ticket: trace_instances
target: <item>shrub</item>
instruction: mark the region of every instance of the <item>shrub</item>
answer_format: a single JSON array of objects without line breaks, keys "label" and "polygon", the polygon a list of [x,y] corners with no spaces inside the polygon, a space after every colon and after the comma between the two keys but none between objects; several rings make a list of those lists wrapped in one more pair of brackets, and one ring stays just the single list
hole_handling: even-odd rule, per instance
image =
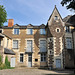
[{"label": "shrub", "polygon": [[5,60],[5,65],[8,67],[10,67],[10,62],[8,61],[8,57],[6,55]]},{"label": "shrub", "polygon": [[0,54],[0,66],[2,63],[2,56]]},{"label": "shrub", "polygon": [[7,67],[5,64],[1,64],[0,67],[1,70],[4,69],[8,68]]}]

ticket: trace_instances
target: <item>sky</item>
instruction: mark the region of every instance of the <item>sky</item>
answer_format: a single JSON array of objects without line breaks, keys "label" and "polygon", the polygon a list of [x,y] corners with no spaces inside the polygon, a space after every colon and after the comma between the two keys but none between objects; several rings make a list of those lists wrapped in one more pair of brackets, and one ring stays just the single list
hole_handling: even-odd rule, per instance
[{"label": "sky", "polygon": [[[75,13],[73,11],[67,10],[65,6],[63,8],[61,4],[60,5],[61,0],[0,0],[0,5],[3,5],[4,6],[7,13],[7,19],[14,19],[14,24],[25,25],[32,24],[33,25],[37,25],[46,24],[49,18],[52,13],[53,10],[56,4],[56,6],[59,12],[62,17],[63,18],[67,16],[68,15],[72,15]],[[6,25],[4,26],[8,25],[8,22],[7,22],[3,24]]]}]

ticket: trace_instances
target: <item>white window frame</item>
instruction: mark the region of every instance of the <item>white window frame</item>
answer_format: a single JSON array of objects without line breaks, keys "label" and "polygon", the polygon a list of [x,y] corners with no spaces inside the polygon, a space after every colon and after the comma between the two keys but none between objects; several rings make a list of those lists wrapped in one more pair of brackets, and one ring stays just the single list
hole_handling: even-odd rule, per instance
[{"label": "white window frame", "polygon": [[[31,40],[27,40],[27,41],[31,41],[31,44],[32,46],[30,51],[28,51],[28,47],[26,47],[26,51],[28,52],[32,52],[33,50],[33,41]],[[25,43],[27,44],[29,42]]]},{"label": "white window frame", "polygon": [[[46,52],[46,50],[44,50],[44,49],[46,49],[46,43],[44,44],[42,43],[42,47],[41,47],[41,41],[45,41],[46,42],[46,40],[40,40],[40,48],[42,48],[42,50],[40,49],[40,52]],[[45,45],[44,47],[43,45]],[[43,48],[45,48],[43,49]],[[44,50],[44,51],[43,50]]]},{"label": "white window frame", "polygon": [[18,40],[14,40],[13,41],[13,45],[14,43],[14,41],[17,41],[17,47],[14,47],[14,45],[13,46],[13,49],[18,49]]},{"label": "white window frame", "polygon": [[58,16],[56,16],[55,15],[54,20],[58,20]]},{"label": "white window frame", "polygon": [[66,48],[68,49],[72,49],[72,38],[70,37],[66,37]]},{"label": "white window frame", "polygon": [[65,26],[65,31],[68,33],[70,33],[70,26]]},{"label": "white window frame", "polygon": [[[14,30],[13,34],[15,35],[19,35],[20,32],[20,29],[19,28],[14,28]],[[16,34],[15,31],[15,29],[17,29],[18,29],[19,31],[18,33],[17,30],[16,30]]]},{"label": "white window frame", "polygon": [[42,35],[46,35],[46,31],[45,28],[41,28],[43,29],[40,29],[40,34]]},{"label": "white window frame", "polygon": [[33,33],[33,29],[32,28],[28,28],[27,31],[27,35],[32,35]]}]

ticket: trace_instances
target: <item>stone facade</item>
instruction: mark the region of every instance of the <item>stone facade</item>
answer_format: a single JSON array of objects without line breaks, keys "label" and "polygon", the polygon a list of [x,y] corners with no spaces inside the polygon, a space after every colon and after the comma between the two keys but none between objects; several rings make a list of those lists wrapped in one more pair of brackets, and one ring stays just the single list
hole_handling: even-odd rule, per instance
[{"label": "stone facade", "polygon": [[[0,55],[2,50],[3,52],[1,53],[5,53],[1,55],[3,55],[3,63],[5,59],[5,56],[8,56],[9,58],[10,63],[13,60],[10,58],[15,58],[15,66],[17,67],[21,66],[28,67],[47,67],[51,69],[52,68],[59,68],[64,69],[62,68],[69,67],[73,67],[74,65],[74,60],[73,58],[73,61],[69,59],[69,54],[73,55],[72,54],[73,48],[73,44],[72,42],[72,47],[69,51],[66,47],[67,46],[66,39],[68,37],[72,38],[73,40],[72,33],[67,33],[65,28],[67,23],[63,20],[66,20],[65,18],[63,19],[62,18],[56,7],[56,5],[51,15],[48,20],[47,25],[41,24],[43,25],[38,26],[34,26],[30,24],[26,26],[19,25],[17,24],[13,25],[13,19],[10,19],[8,25],[9,26],[4,26],[0,28],[1,31],[2,29],[2,33],[0,35],[1,42],[0,53]],[[28,29],[32,29],[31,32],[32,30],[31,34],[28,33]],[[70,28],[72,30],[75,28],[71,25]],[[15,29],[19,31],[17,33],[14,29]],[[31,52],[29,49],[31,46]],[[46,31],[41,31],[44,29]],[[72,64],[73,64],[72,66],[69,65]],[[13,47],[16,46],[17,48]],[[40,33],[43,32],[43,34]],[[15,40],[15,44],[14,42]],[[17,34],[14,34],[15,33]],[[44,50],[41,50],[42,49]]]}]

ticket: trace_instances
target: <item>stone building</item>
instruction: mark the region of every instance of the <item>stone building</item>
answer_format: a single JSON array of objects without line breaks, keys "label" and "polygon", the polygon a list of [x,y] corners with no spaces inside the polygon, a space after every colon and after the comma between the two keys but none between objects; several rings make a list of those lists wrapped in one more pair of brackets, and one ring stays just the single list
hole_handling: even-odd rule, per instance
[{"label": "stone building", "polygon": [[73,46],[72,35],[71,31],[69,34],[68,31],[69,31],[68,28],[71,30],[75,29],[74,28],[74,25],[73,25],[69,23],[68,22],[67,18],[66,16],[63,20],[58,10],[55,5],[55,7],[51,15],[48,20],[47,25],[41,24],[43,25],[36,26],[35,24],[35,26],[31,24],[22,26],[22,25],[15,24],[14,26],[14,22],[13,19],[9,19],[8,22],[8,26],[4,26],[0,27],[0,54],[1,54],[3,58],[3,62],[5,62],[5,56],[8,56],[8,58],[11,64],[11,67],[22,67],[20,66],[27,67],[43,67],[56,68],[60,68],[62,69],[66,67],[74,67],[69,65],[71,63],[75,64],[74,63],[74,61],[70,61],[69,59],[71,56],[73,52],[72,51],[74,50]]}]

